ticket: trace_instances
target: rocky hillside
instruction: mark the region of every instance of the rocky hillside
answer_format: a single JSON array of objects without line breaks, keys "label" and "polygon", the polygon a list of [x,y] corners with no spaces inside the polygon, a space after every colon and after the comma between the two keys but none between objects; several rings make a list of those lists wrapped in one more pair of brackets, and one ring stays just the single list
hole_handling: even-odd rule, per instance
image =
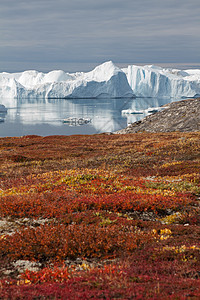
[{"label": "rocky hillside", "polygon": [[171,103],[164,106],[167,107],[163,110],[154,114],[152,114],[137,122],[133,123],[126,128],[116,132],[120,134],[132,133],[141,132],[175,132],[173,131],[187,132],[200,131],[200,98],[195,99],[189,99]]}]

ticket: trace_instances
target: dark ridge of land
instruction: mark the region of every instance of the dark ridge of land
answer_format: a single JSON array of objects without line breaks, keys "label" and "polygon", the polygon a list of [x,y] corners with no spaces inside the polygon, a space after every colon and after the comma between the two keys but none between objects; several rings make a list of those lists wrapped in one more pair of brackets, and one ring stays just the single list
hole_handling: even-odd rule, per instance
[{"label": "dark ridge of land", "polygon": [[182,132],[194,132],[200,130],[200,98],[195,99],[190,99],[169,103],[171,104],[164,105],[165,109],[150,115],[141,120],[131,124],[127,128],[120,130],[114,133],[121,134],[133,133],[142,132],[150,132],[154,133],[159,132],[173,132],[177,131]]}]

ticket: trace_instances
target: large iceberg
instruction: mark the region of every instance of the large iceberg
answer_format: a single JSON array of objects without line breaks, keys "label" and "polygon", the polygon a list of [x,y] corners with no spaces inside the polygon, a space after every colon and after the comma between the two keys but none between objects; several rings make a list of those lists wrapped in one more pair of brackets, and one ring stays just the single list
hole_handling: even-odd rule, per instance
[{"label": "large iceberg", "polygon": [[152,66],[141,66],[131,65],[124,69],[119,68],[110,61],[96,67],[95,69],[89,72],[66,73],[60,70],[56,70],[45,74],[45,73],[34,71],[27,71],[19,73],[0,73],[0,98],[19,99],[27,99],[44,98],[48,99],[55,98],[120,98],[127,97],[129,98],[134,96],[139,97],[165,97],[169,98],[194,97],[200,96],[200,70],[189,70],[165,69],[151,65]]},{"label": "large iceberg", "polygon": [[195,97],[200,96],[200,70],[189,70],[167,69],[151,65],[143,66],[129,65],[128,68],[124,69],[123,70],[127,76],[128,81],[132,89],[134,94],[138,97],[169,97],[167,98]]},{"label": "large iceberg", "polygon": [[79,72],[70,74],[60,70],[53,71],[46,74],[35,71],[27,71],[20,73],[15,73],[11,74],[6,72],[0,74],[0,98],[15,98],[19,99],[26,98],[46,98],[50,99],[55,98],[113,98],[132,97],[134,96],[131,88],[127,80],[125,73],[110,61],[98,66],[90,72],[85,73]]}]

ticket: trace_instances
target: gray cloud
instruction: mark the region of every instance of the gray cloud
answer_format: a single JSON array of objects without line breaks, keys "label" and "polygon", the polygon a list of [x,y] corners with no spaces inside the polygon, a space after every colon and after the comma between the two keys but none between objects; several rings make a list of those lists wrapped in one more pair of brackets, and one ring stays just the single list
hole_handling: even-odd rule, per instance
[{"label": "gray cloud", "polygon": [[0,4],[0,71],[7,71],[27,69],[32,69],[36,67],[47,69],[61,68],[71,63],[97,64],[110,59],[117,63],[123,62],[133,63],[180,62],[200,62],[199,50],[200,46],[200,9],[199,0],[168,0],[164,1],[156,0],[73,0],[33,0],[2,0]]}]

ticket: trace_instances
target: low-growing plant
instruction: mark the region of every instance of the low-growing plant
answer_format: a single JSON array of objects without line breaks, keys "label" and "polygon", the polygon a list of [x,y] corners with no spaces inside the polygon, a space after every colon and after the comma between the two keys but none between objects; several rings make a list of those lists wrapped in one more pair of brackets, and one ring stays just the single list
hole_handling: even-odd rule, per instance
[{"label": "low-growing plant", "polygon": [[[0,299],[139,299],[200,299],[199,257],[200,215],[199,199],[200,185],[200,132],[188,133],[175,132],[152,134],[145,133],[122,135],[63,136],[42,137],[28,136],[17,138],[0,138]],[[20,264],[28,261],[25,266],[40,262],[38,270],[20,269]]]}]

